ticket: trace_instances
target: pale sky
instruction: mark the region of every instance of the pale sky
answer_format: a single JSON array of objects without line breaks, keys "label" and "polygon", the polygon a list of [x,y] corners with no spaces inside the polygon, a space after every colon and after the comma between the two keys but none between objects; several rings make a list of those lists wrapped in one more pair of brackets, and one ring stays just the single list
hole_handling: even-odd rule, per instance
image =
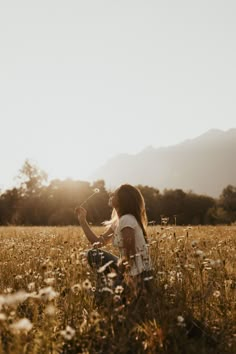
[{"label": "pale sky", "polygon": [[10,186],[26,158],[30,159],[49,174],[49,178],[65,178],[86,179],[98,167],[115,155],[123,152],[134,154],[151,145],[155,147],[172,145],[197,136],[212,128],[226,130],[236,126],[236,0],[141,0],[106,0],[39,0],[0,0],[0,188]]}]

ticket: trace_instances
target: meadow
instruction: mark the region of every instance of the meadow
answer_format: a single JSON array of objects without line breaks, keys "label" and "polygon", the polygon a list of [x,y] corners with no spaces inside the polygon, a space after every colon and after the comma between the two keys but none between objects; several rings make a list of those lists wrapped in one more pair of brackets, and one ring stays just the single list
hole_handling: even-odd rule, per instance
[{"label": "meadow", "polygon": [[[159,353],[184,354],[199,353],[236,353],[236,226],[175,227],[168,226],[152,226],[148,227],[149,247],[155,275],[145,280],[150,283],[149,291],[136,301],[130,289],[114,285],[114,273],[110,273],[102,282],[97,283],[97,274],[91,270],[86,259],[86,251],[90,247],[84,236],[80,227],[0,227],[0,354],[45,353]],[[104,228],[94,227],[95,232],[101,233]],[[111,245],[104,248],[116,253]]]}]

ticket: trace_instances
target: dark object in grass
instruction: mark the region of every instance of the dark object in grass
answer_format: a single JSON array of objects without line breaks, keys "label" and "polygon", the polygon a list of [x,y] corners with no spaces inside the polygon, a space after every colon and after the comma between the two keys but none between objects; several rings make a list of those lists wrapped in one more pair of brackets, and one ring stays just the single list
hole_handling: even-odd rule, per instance
[{"label": "dark object in grass", "polygon": [[186,326],[185,327],[185,331],[187,338],[192,339],[196,339],[205,340],[207,344],[211,346],[211,347],[215,347],[217,345],[217,341],[206,326],[198,320],[196,319],[186,318],[185,321]]}]

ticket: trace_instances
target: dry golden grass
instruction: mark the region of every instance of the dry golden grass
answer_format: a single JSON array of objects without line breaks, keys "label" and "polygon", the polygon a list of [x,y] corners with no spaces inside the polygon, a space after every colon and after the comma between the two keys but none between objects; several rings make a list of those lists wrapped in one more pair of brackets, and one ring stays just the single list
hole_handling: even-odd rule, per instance
[{"label": "dry golden grass", "polygon": [[[0,353],[147,353],[236,353],[236,270],[236,227],[196,227],[192,228],[172,227],[158,227],[149,227],[149,241],[154,270],[154,278],[151,282],[151,290],[137,302],[128,289],[119,295],[119,289],[109,288],[110,284],[96,289],[96,275],[89,267],[84,253],[89,246],[79,227],[50,228],[30,227],[0,227]],[[96,233],[101,234],[101,228],[95,228]],[[105,247],[114,253],[112,246]]]}]

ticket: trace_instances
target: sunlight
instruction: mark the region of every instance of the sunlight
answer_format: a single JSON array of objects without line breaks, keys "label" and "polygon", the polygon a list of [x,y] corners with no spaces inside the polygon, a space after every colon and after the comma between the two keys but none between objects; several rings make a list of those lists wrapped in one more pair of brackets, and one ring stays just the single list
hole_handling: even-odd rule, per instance
[{"label": "sunlight", "polygon": [[66,150],[62,147],[61,151],[58,151],[58,155],[50,155],[52,154],[40,156],[38,160],[40,165],[48,174],[49,180],[58,178],[59,179],[65,179],[67,178],[83,180],[87,180],[89,176],[97,166],[96,164],[96,160],[92,157],[92,153],[84,155],[83,153],[73,153],[72,154],[70,150]]}]

